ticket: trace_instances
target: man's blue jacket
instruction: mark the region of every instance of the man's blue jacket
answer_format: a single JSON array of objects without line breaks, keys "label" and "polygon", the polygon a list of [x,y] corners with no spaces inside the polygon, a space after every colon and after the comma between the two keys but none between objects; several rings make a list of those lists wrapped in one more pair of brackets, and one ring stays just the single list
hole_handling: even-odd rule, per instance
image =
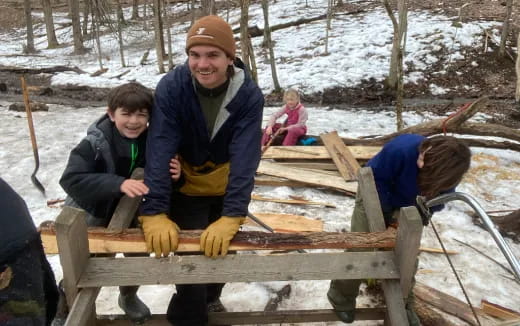
[{"label": "man's blue jacket", "polygon": [[[169,160],[177,154],[180,155],[184,174],[185,168],[226,165],[229,169],[225,186],[222,216],[246,216],[254,183],[254,176],[260,160],[260,149],[261,127],[264,99],[259,88],[246,73],[242,63],[236,59],[235,64],[235,73],[231,80],[216,120],[212,135],[210,136],[195,89],[192,76],[187,63],[177,67],[162,78],[156,89],[154,106],[148,134],[145,173],[145,183],[151,190],[144,198],[141,207],[141,215],[151,215],[169,212],[169,206],[172,184],[169,171]],[[213,194],[212,189],[208,189],[208,194],[200,193],[201,196]],[[204,169],[197,169],[200,173],[205,174]],[[223,180],[214,180],[217,184]]]}]

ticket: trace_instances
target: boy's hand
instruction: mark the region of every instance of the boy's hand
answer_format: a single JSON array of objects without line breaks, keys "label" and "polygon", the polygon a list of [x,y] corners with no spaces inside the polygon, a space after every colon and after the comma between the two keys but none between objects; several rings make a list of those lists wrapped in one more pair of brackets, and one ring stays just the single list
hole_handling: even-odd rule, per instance
[{"label": "boy's hand", "polygon": [[203,250],[206,256],[216,258],[220,252],[223,257],[227,254],[230,242],[237,232],[241,224],[245,222],[245,217],[233,217],[223,216],[208,226],[201,236],[200,241],[200,247],[202,252]]},{"label": "boy's hand", "polygon": [[269,126],[265,129],[267,130],[265,131],[267,135],[271,135],[273,131],[271,126]]},{"label": "boy's hand", "polygon": [[178,155],[175,156],[175,157],[171,159],[170,164],[169,162],[170,168],[171,177],[174,181],[178,181],[180,177],[181,173],[181,165],[178,159]]},{"label": "boy's hand", "polygon": [[143,180],[126,179],[121,185],[120,187],[120,191],[132,198],[136,197],[137,196],[141,196],[146,194],[149,192],[149,188],[145,185]]},{"label": "boy's hand", "polygon": [[139,216],[138,220],[141,224],[147,246],[148,252],[155,252],[155,257],[160,259],[161,254],[166,257],[172,252],[176,250],[178,246],[179,238],[178,233],[180,229],[176,223],[169,219],[165,213],[161,213],[156,215],[147,215]]}]

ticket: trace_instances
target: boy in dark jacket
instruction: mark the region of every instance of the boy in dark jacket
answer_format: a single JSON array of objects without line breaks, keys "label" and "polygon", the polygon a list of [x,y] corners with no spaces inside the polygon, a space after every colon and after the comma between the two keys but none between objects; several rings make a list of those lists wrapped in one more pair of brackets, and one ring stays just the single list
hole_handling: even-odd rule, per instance
[{"label": "boy in dark jacket", "polygon": [[[116,87],[109,94],[107,113],[89,127],[86,136],[71,152],[67,166],[60,180],[60,184],[67,193],[66,205],[83,209],[88,213],[87,220],[87,226],[107,227],[120,199],[125,194],[130,197],[141,196],[148,193],[148,188],[143,181],[130,179],[132,172],[138,167],[144,167],[145,159],[146,132],[153,103],[153,97],[152,92],[139,83],[133,82]],[[120,287],[119,305],[132,320],[139,321],[147,319],[150,315],[149,309],[136,295],[138,287]],[[178,179],[180,170],[173,174],[173,179]]]},{"label": "boy in dark jacket", "polygon": [[53,272],[46,258],[39,235],[24,201],[4,180],[0,178],[0,305],[0,325],[25,326],[46,326],[50,325],[55,315],[58,298],[58,293]]},{"label": "boy in dark jacket", "polygon": [[[218,16],[205,16],[194,23],[188,32],[186,43],[187,63],[177,67],[163,77],[156,88],[153,115],[149,131],[145,173],[145,182],[150,190],[141,206],[140,219],[149,251],[154,251],[158,258],[176,250],[178,245],[178,229],[206,229],[201,236],[201,250],[208,256],[226,255],[230,242],[245,219],[254,183],[254,176],[259,163],[262,113],[264,100],[261,91],[248,74],[242,62],[235,57],[235,42],[231,26]],[[179,284],[175,295],[170,302],[167,313],[168,321],[177,326],[202,326],[208,323],[208,312],[224,309],[219,299],[223,284]],[[168,171],[170,158],[178,154],[181,163],[184,182],[179,189],[172,189]]]},{"label": "boy in dark jacket", "polygon": [[[437,136],[429,138],[414,134],[405,134],[396,137],[385,145],[382,150],[366,164],[372,169],[386,226],[394,225],[398,222],[400,207],[415,206],[416,197],[420,195],[430,200],[442,193],[452,192],[460,182],[464,174],[470,167],[471,152],[466,144],[454,137],[446,136]],[[356,299],[361,281],[357,280],[332,280],[327,296],[337,315],[343,322],[352,323],[355,318]],[[369,232],[368,222],[361,196],[356,198],[355,205],[351,221],[351,232]],[[414,311],[414,297],[411,289],[406,304],[406,308],[409,324],[413,326],[421,325]],[[435,207],[432,211],[443,209],[443,205]]]}]

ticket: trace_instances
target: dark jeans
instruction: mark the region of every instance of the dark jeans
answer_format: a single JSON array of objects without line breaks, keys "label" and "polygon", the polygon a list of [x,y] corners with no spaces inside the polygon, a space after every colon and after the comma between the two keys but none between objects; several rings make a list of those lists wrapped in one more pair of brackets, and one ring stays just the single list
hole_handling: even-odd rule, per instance
[{"label": "dark jeans", "polygon": [[[169,322],[176,326],[190,326],[207,325],[208,321],[208,304],[220,298],[221,293],[224,286],[223,282],[212,284],[180,284],[176,285],[177,292],[170,301],[167,312],[167,318]],[[170,218],[183,230],[205,229],[210,224],[220,218],[223,204],[223,196],[212,197],[188,196],[175,192],[172,196],[171,201]]]},{"label": "dark jeans", "polygon": [[37,326],[50,325],[56,313],[58,294],[55,278],[51,268],[45,256],[39,234],[35,239],[28,243],[25,248],[21,250],[6,261],[0,263],[0,325],[7,326]]}]

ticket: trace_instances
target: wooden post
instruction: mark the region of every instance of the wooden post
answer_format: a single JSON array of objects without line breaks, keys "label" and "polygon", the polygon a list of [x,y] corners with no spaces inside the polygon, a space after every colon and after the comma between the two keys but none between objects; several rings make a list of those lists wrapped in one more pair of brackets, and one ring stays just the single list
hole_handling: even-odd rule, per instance
[{"label": "wooden post", "polygon": [[405,207],[401,209],[401,213],[399,217],[399,226],[397,232],[395,252],[396,256],[396,264],[400,272],[401,287],[405,299],[407,298],[412,286],[412,281],[414,277],[416,269],[416,264],[422,235],[423,227],[422,221],[416,208],[414,207]]},{"label": "wooden post", "polygon": [[[85,212],[78,209],[65,206],[56,219],[57,241],[60,254],[60,261],[63,271],[63,285],[68,305],[71,310],[78,293],[77,285],[82,273],[86,268],[90,256],[87,235],[87,227],[85,219]],[[93,305],[85,318],[86,325],[92,324],[95,319],[95,309]],[[66,325],[72,325],[67,317]]]},{"label": "wooden post", "polygon": [[[134,217],[141,200],[142,196],[138,196],[133,198],[124,195],[120,200],[112,217],[107,229],[115,231],[121,231],[124,229],[129,227]],[[136,168],[132,174],[131,179],[142,180],[144,176],[144,170],[141,168]]]},{"label": "wooden post", "polygon": [[[386,228],[377,190],[371,168],[366,167],[360,169],[358,178],[360,195],[363,199],[363,203],[367,217],[370,232],[384,231]],[[387,307],[387,314],[385,320],[385,325],[404,326],[409,326],[405,310],[404,297],[399,280],[382,280],[382,286]]]}]

